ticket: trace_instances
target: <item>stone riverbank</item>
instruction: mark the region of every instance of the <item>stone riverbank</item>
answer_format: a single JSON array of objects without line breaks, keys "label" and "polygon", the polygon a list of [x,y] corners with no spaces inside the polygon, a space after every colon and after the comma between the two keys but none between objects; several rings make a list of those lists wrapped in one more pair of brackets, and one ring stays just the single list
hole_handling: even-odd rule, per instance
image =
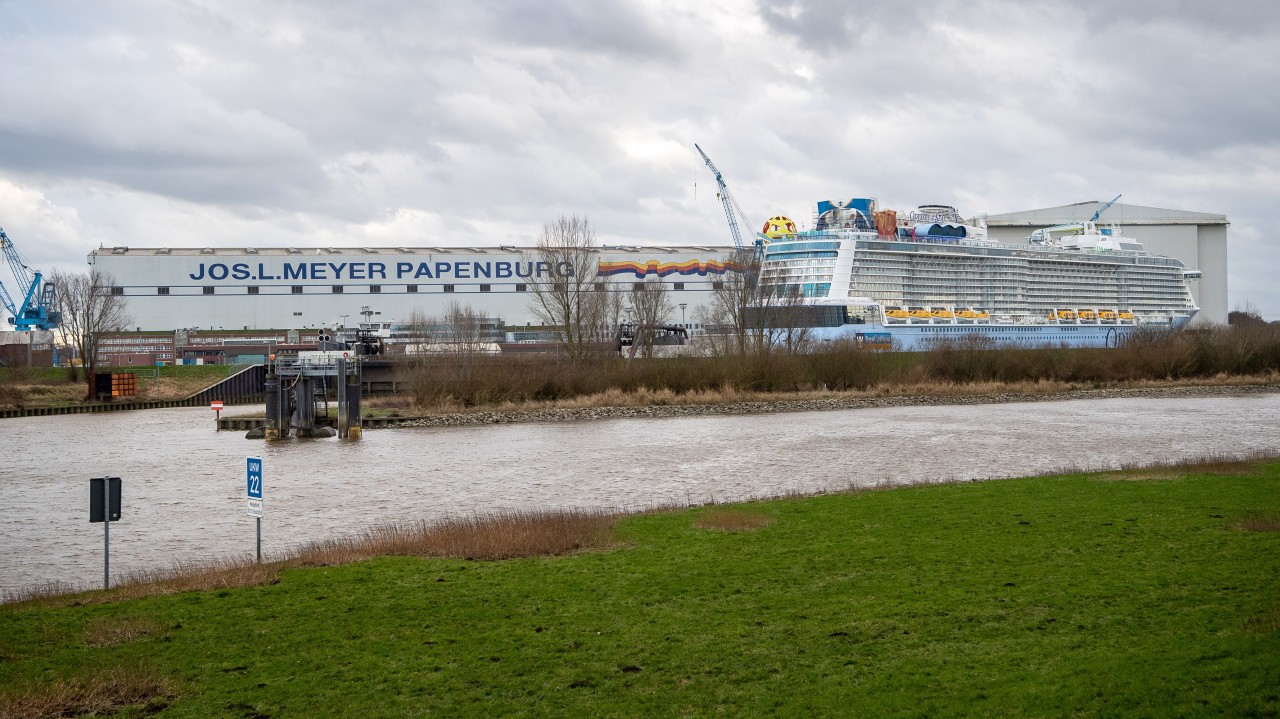
[{"label": "stone riverbank", "polygon": [[375,427],[439,427],[536,422],[560,422],[631,418],[654,418],[842,410],[886,407],[967,405],[1088,399],[1230,397],[1280,392],[1280,384],[1235,386],[1183,386],[1148,388],[1123,388],[1069,391],[1039,395],[1008,393],[936,396],[932,395],[871,397],[851,395],[832,395],[827,397],[705,404],[692,404],[575,408],[543,408],[526,410],[461,412],[402,418],[380,418]]}]

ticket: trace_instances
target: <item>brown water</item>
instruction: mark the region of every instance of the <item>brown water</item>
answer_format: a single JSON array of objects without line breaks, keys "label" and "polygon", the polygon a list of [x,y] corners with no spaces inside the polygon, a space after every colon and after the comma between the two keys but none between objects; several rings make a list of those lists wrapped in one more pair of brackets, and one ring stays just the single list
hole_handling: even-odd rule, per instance
[{"label": "brown water", "polygon": [[263,457],[265,482],[264,551],[268,556],[309,540],[355,532],[369,525],[491,510],[574,507],[634,509],[942,479],[966,480],[1021,476],[1067,467],[1093,468],[1256,450],[1280,451],[1280,394],[1233,398],[1088,400],[946,407],[908,407],[817,412],[367,431],[359,442],[334,439],[266,443],[246,440],[241,433],[214,432],[212,412],[199,408],[3,420],[0,480],[0,592],[55,581],[86,587],[102,585],[102,525],[88,523],[88,478],[107,475],[124,477],[123,518],[111,528],[111,575],[201,558],[251,555],[256,528],[245,510],[245,456]]}]

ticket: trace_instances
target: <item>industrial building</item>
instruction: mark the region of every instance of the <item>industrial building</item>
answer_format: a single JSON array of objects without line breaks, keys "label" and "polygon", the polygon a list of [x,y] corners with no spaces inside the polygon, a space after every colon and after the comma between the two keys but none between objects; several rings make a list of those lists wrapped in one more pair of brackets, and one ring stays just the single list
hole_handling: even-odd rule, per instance
[{"label": "industrial building", "polygon": [[[454,302],[513,327],[539,324],[531,308],[533,284],[567,271],[542,261],[536,248],[139,248],[117,247],[94,250],[88,263],[112,280],[111,293],[126,297],[134,331],[314,329],[352,326],[361,322],[406,322],[416,313],[439,317]],[[637,282],[658,280],[669,291],[674,315],[667,321],[691,323],[725,273],[732,247],[606,247],[599,250],[597,290],[628,293]]]},{"label": "industrial building", "polygon": [[[1226,324],[1228,319],[1227,238],[1228,218],[1223,215],[1148,207],[1116,203],[1105,209],[1098,221],[1102,226],[1113,225],[1120,227],[1125,237],[1142,242],[1147,252],[1180,259],[1187,268],[1200,270],[1202,278],[1191,283],[1192,294],[1201,310],[1193,321],[1194,325],[1209,323]],[[1062,206],[987,216],[988,237],[1005,244],[1027,243],[1031,233],[1037,229],[1089,220],[1106,202],[1091,201]]]}]

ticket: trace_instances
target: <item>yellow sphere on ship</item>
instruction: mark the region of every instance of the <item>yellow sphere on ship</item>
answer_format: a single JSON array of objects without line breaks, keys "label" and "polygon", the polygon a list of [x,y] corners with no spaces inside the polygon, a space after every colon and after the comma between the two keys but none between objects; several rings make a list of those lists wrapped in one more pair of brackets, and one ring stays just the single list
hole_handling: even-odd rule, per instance
[{"label": "yellow sphere on ship", "polygon": [[762,230],[762,234],[772,239],[796,234],[796,227],[794,222],[790,218],[783,216],[775,216],[770,218],[766,221]]}]

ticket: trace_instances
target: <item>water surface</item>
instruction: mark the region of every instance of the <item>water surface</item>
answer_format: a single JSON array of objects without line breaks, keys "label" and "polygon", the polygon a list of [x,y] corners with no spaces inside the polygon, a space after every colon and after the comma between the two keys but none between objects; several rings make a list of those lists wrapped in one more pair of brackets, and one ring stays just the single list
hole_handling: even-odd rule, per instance
[{"label": "water surface", "polygon": [[0,482],[0,591],[57,581],[82,586],[101,586],[103,525],[88,523],[88,478],[120,475],[124,481],[124,517],[111,528],[113,576],[184,560],[252,554],[256,528],[245,510],[245,456],[263,457],[265,482],[264,553],[279,552],[306,541],[359,531],[368,525],[493,510],[576,507],[633,509],[875,485],[1024,476],[1066,467],[1097,468],[1255,450],[1280,451],[1280,394],[1237,397],[1085,400],[940,407],[900,407],[816,412],[617,420],[366,431],[362,440],[293,440],[269,444],[214,430],[212,413],[204,407],[4,420],[3,475]]}]

